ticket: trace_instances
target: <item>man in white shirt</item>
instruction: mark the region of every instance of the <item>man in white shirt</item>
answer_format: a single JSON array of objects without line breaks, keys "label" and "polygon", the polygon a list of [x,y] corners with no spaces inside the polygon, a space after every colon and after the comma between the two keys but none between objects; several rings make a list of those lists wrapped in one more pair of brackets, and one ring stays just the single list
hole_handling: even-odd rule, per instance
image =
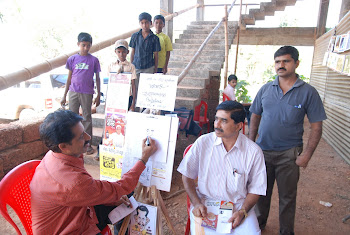
[{"label": "man in white shirt", "polygon": [[[245,112],[242,104],[235,101],[225,101],[218,105],[214,124],[215,132],[204,135],[198,138],[182,161],[178,169],[182,176],[185,189],[191,200],[191,234],[195,234],[195,226],[194,217],[207,217],[207,209],[204,205],[205,199],[230,201],[234,203],[232,217],[227,221],[232,222],[232,229],[230,234],[260,234],[259,226],[253,208],[259,199],[259,195],[266,195],[266,171],[263,153],[259,146],[239,132],[242,128],[246,113]],[[214,230],[204,228],[205,234],[217,234]],[[195,181],[198,177],[198,187],[196,187]]]}]

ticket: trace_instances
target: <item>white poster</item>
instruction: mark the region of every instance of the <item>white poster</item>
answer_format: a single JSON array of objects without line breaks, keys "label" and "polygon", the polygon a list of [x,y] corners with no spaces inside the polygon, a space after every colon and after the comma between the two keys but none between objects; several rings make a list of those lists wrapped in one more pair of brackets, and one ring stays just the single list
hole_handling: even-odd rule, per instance
[{"label": "white poster", "polygon": [[176,97],[177,85],[178,77],[173,75],[151,74],[141,73],[140,78],[137,99],[137,106],[140,107],[153,109],[170,111],[174,111],[175,101]]},{"label": "white poster", "polygon": [[155,161],[162,162],[166,162],[168,145],[169,140],[170,128],[171,117],[162,116],[158,115],[151,115],[140,113],[132,112],[127,113],[127,129],[125,139],[125,157],[127,158],[132,157],[137,158],[141,157],[142,151],[142,140],[148,136],[155,140],[157,145],[157,150],[155,154],[151,156],[150,160]]},{"label": "white poster", "polygon": [[131,78],[131,74],[124,74],[110,73],[110,75],[107,94],[106,107],[106,113],[126,113],[128,110],[129,95]]}]

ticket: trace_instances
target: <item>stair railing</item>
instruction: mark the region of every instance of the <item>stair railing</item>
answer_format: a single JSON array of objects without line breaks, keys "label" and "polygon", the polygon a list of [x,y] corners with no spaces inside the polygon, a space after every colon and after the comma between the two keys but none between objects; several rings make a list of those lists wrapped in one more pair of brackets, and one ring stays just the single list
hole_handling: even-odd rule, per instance
[{"label": "stair railing", "polygon": [[[207,44],[208,42],[221,25],[223,21],[227,20],[226,19],[225,15],[221,20],[215,27],[208,35],[207,37],[201,45],[200,47],[192,58],[190,62],[188,63],[186,67],[181,73],[178,78],[178,83],[176,84],[179,84],[182,80],[188,73],[191,68]],[[229,15],[236,1],[237,0],[234,0],[230,6],[230,7],[227,12],[227,16]]]},{"label": "stair railing", "polygon": [[[35,77],[39,76],[39,75],[50,71],[54,69],[64,65],[69,57],[74,54],[78,53],[78,50],[70,53],[61,55],[52,59],[46,60],[43,62],[27,68],[24,68],[20,70],[6,75],[0,76],[0,91]],[[112,45],[119,39],[125,39],[131,37],[132,34],[140,30],[140,28],[137,28],[128,32],[95,44],[90,48],[90,53],[93,53],[103,49]],[[180,11],[176,12],[165,17],[166,21],[168,21],[179,15],[184,13],[194,8],[201,7],[200,3]]]}]

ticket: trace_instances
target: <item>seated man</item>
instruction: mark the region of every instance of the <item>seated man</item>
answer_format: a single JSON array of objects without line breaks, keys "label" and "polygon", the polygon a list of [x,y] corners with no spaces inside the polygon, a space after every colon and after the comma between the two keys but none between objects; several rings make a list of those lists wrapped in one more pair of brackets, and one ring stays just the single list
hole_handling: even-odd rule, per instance
[{"label": "seated man", "polygon": [[[256,216],[252,208],[257,202],[260,195],[265,195],[266,191],[266,172],[263,154],[261,149],[244,135],[239,133],[242,127],[245,117],[245,113],[243,105],[235,101],[225,101],[217,106],[215,120],[214,124],[215,132],[200,136],[195,142],[180,164],[178,170],[182,175],[184,186],[191,201],[191,234],[196,234],[195,229],[195,217],[207,217],[207,209],[204,203],[205,199],[230,201],[234,203],[233,213],[228,222],[232,222],[232,229],[230,234],[260,234],[260,231]],[[214,230],[204,228],[205,234],[217,234]],[[195,181],[198,177],[198,188],[196,188]]]},{"label": "seated man", "polygon": [[91,137],[85,132],[82,123],[82,117],[68,110],[60,110],[48,115],[40,127],[40,136],[50,150],[45,156],[37,168],[30,185],[31,192],[32,222],[33,234],[99,234],[102,229],[110,222],[108,218],[108,213],[123,201],[130,203],[125,195],[131,193],[136,186],[140,175],[145,168],[145,165],[149,158],[156,150],[155,141],[151,140],[150,146],[142,145],[142,155],[135,165],[130,171],[123,175],[122,179],[116,182],[112,182],[96,180],[88,173],[84,167],[83,153],[87,151]]}]

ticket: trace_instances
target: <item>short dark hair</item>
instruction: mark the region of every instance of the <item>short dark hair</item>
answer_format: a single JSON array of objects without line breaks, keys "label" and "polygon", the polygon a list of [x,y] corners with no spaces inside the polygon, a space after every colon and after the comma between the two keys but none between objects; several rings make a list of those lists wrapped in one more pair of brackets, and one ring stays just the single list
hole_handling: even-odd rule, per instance
[{"label": "short dark hair", "polygon": [[244,121],[246,117],[246,113],[242,104],[236,101],[229,100],[221,103],[216,107],[216,111],[221,110],[227,111],[232,113],[231,114],[230,117],[236,124],[242,122],[244,123]]},{"label": "short dark hair", "polygon": [[78,42],[90,42],[92,45],[92,36],[90,34],[83,32],[81,32],[78,36]]},{"label": "short dark hair", "polygon": [[140,14],[139,17],[139,21],[141,21],[145,19],[146,20],[150,22],[152,22],[152,17],[149,13],[145,12],[144,12]]},{"label": "short dark hair", "polygon": [[164,22],[162,23],[165,23],[165,19],[164,16],[160,15],[156,15],[154,18],[154,21],[158,20],[156,19],[160,19]]},{"label": "short dark hair", "polygon": [[299,53],[297,49],[295,47],[291,46],[284,46],[280,48],[275,52],[274,56],[274,60],[277,57],[282,56],[287,54],[291,55],[291,56],[294,60],[295,62],[298,61]]},{"label": "short dark hair", "polygon": [[147,217],[147,216],[149,212],[148,208],[146,206],[142,205],[138,206],[136,210],[138,216],[139,213],[138,210],[146,212],[145,216]]},{"label": "short dark hair", "polygon": [[238,80],[236,75],[232,74],[230,76],[229,74],[228,80],[229,82],[233,80],[237,80],[236,81]]},{"label": "short dark hair", "polygon": [[39,129],[40,137],[47,147],[54,152],[62,152],[58,146],[60,143],[71,143],[72,139],[75,137],[71,129],[78,123],[84,119],[77,114],[71,111],[67,110],[58,110],[52,113],[51,113],[45,118],[43,123],[40,125]]}]

